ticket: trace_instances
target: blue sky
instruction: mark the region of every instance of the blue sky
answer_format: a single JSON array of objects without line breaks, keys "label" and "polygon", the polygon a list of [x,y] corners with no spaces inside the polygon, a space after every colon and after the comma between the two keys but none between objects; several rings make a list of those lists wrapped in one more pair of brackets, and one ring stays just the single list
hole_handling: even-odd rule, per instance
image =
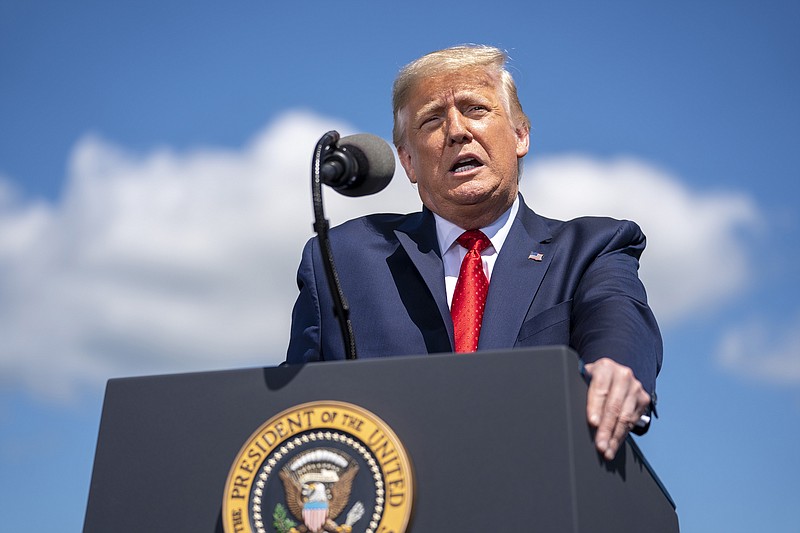
[{"label": "blue sky", "polygon": [[[800,435],[800,285],[797,279],[800,169],[800,3],[785,1],[761,2],[463,2],[452,5],[410,2],[383,7],[373,2],[324,3],[99,1],[74,2],[5,0],[0,7],[0,514],[9,529],[76,531],[82,525],[106,378],[117,376],[276,364],[285,350],[295,270],[302,245],[310,235],[309,163],[314,143],[329,128],[347,134],[364,131],[391,138],[390,84],[400,66],[426,52],[466,41],[493,44],[509,51],[522,102],[533,123],[532,152],[527,158],[521,190],[535,210],[551,217],[603,214],[638,220],[650,239],[641,270],[665,336],[665,364],[658,383],[660,419],[639,443],[676,501],[683,532],[798,531],[795,508],[800,465],[794,446]],[[388,190],[366,200],[325,196],[333,224],[365,212],[418,209],[419,203],[401,170]]]}]

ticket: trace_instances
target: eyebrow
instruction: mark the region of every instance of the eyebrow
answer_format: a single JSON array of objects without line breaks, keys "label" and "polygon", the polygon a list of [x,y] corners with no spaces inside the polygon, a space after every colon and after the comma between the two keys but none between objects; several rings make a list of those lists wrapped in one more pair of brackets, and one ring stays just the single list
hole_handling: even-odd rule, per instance
[{"label": "eyebrow", "polygon": [[430,101],[418,109],[412,118],[416,121],[424,117],[431,114],[436,114],[440,112],[446,108],[446,103],[439,101]]}]

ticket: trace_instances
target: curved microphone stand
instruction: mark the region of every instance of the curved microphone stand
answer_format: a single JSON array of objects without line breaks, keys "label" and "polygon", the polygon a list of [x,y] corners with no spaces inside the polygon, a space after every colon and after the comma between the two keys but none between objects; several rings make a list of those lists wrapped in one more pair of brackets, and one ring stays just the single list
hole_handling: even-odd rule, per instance
[{"label": "curved microphone stand", "polygon": [[338,320],[342,333],[345,351],[347,359],[357,359],[356,347],[354,337],[352,324],[349,317],[350,309],[340,284],[334,261],[328,233],[330,223],[325,219],[322,198],[322,183],[320,173],[323,156],[333,147],[340,137],[338,131],[329,131],[318,141],[314,153],[312,165],[312,194],[314,214],[314,230],[317,234],[322,254],[324,268],[327,280],[331,290],[334,306],[334,313]]}]

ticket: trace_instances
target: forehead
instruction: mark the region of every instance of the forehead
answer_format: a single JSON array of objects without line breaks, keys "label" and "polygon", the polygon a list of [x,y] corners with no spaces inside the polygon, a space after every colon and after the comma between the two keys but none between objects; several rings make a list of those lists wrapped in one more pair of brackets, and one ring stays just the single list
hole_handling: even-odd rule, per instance
[{"label": "forehead", "polygon": [[470,95],[494,99],[500,99],[500,77],[484,68],[469,68],[426,77],[419,81],[411,88],[405,110],[414,114],[425,108],[441,106]]}]

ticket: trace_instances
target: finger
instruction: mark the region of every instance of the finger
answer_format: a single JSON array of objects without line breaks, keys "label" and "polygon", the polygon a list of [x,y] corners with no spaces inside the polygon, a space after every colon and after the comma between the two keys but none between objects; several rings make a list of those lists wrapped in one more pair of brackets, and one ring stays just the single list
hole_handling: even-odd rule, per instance
[{"label": "finger", "polygon": [[607,398],[611,385],[612,375],[609,368],[601,364],[601,362],[596,362],[586,365],[586,369],[589,373],[591,377],[587,395],[587,419],[592,426],[596,428],[599,427]]},{"label": "finger", "polygon": [[632,387],[624,399],[620,413],[613,430],[606,449],[603,454],[607,460],[612,460],[615,456],[620,446],[640,416],[640,412],[638,396],[634,387]]},{"label": "finger", "polygon": [[644,389],[640,382],[631,374],[628,380],[628,393],[623,403],[622,409],[616,426],[609,441],[608,446],[604,454],[607,460],[612,460],[616,455],[619,449],[627,436],[645,412],[650,403],[650,396]]},{"label": "finger", "polygon": [[617,430],[620,420],[627,398],[629,390],[629,381],[625,379],[625,373],[618,371],[613,373],[613,380],[606,399],[595,439],[595,443],[598,450],[606,456],[610,454],[612,459],[616,451],[619,441],[614,439],[618,435]]}]

